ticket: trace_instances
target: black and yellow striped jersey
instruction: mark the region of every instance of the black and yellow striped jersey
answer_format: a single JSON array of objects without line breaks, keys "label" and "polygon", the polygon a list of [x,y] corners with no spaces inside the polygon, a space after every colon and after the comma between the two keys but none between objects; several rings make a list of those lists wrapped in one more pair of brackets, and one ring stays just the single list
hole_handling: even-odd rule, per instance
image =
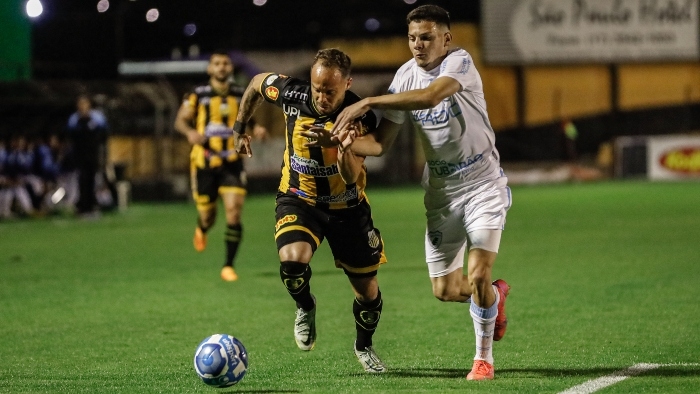
[{"label": "black and yellow striped jersey", "polygon": [[[282,176],[278,192],[287,195],[294,195],[311,205],[325,209],[340,209],[355,206],[365,198],[366,170],[364,166],[355,184],[346,185],[341,177],[337,163],[338,153],[337,148],[307,147],[303,145],[309,141],[301,133],[303,125],[315,125],[330,130],[336,117],[343,108],[361,100],[354,92],[347,91],[342,105],[331,115],[322,115],[317,111],[311,95],[311,86],[310,82],[278,74],[268,74],[263,80],[260,89],[265,100],[282,108],[285,116],[286,132],[285,136],[286,140],[282,169]],[[374,131],[377,125],[377,116],[371,110],[362,119],[362,134]]]},{"label": "black and yellow striped jersey", "polygon": [[235,151],[234,140],[232,136],[232,129],[237,116],[239,104],[245,88],[230,84],[227,92],[217,92],[211,85],[207,84],[196,87],[193,92],[186,95],[183,105],[188,105],[195,110],[194,127],[199,133],[208,137],[208,141],[204,146],[194,145],[191,151],[190,157],[193,165],[198,168],[212,168],[221,166],[224,162],[234,162],[239,160],[239,156]]}]

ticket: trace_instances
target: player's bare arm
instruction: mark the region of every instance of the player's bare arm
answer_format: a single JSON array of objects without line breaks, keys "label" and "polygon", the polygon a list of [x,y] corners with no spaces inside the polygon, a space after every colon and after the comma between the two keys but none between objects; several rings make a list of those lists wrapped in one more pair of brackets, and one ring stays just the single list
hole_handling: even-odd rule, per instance
[{"label": "player's bare arm", "polygon": [[449,77],[439,77],[426,88],[407,91],[395,94],[390,94],[365,98],[345,108],[338,116],[331,132],[334,133],[341,128],[353,120],[361,116],[371,109],[379,109],[402,110],[406,111],[433,108],[446,98],[456,93],[461,90],[461,86],[457,80]]},{"label": "player's bare arm", "polygon": [[[340,174],[345,184],[352,184],[356,182],[360,174],[363,170],[363,166],[365,158],[366,157],[355,154],[350,148],[354,139],[355,138],[349,135],[338,147],[338,165]],[[344,148],[343,145],[347,145]]]},{"label": "player's bare arm", "polygon": [[263,100],[260,87],[264,78],[269,73],[257,74],[252,80],[251,80],[242,97],[239,107],[236,123],[234,126],[234,140],[237,153],[246,154],[250,157],[252,156],[252,151],[250,146],[251,136],[245,133],[245,126],[259,106]]},{"label": "player's bare arm", "polygon": [[187,138],[188,142],[192,145],[201,145],[205,143],[207,139],[205,136],[197,132],[191,125],[194,119],[195,110],[187,103],[183,103],[179,109],[176,118],[174,126],[176,130]]},{"label": "player's bare arm", "polygon": [[401,125],[384,118],[380,122],[377,129],[372,133],[356,138],[352,143],[350,148],[356,155],[367,156],[382,156],[389,150],[396,138],[401,127]]}]

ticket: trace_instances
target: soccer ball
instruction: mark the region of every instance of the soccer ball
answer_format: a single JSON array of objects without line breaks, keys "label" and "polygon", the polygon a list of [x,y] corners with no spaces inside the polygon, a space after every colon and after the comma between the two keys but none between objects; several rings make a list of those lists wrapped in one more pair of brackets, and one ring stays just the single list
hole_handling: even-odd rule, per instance
[{"label": "soccer ball", "polygon": [[205,384],[215,387],[222,388],[233,386],[242,380],[246,373],[248,365],[248,355],[246,350],[242,343],[234,337],[226,334],[214,334],[204,339],[198,346],[195,352],[194,359],[194,367],[197,374]]}]

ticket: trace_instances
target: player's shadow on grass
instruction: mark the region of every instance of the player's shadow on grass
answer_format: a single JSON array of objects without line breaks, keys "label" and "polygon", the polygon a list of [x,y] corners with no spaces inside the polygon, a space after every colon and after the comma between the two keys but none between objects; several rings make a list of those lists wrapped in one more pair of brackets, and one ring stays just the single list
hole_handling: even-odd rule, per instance
[{"label": "player's shadow on grass", "polygon": [[[495,372],[502,377],[515,377],[519,378],[538,377],[589,377],[593,378],[612,374],[624,369],[623,367],[609,368],[520,368],[498,369]],[[464,378],[470,369],[455,369],[439,368],[431,369],[409,368],[407,369],[400,369],[390,370],[384,375],[388,376],[410,378]],[[639,376],[678,377],[689,377],[700,376],[700,368],[696,367],[688,367],[666,366],[658,369],[643,372]]]},{"label": "player's shadow on grass", "polygon": [[242,393],[240,394],[251,393],[301,393],[301,391],[299,390],[277,390],[273,389],[267,390],[263,389],[257,390],[244,390],[232,389],[228,391],[217,391],[220,393]]}]

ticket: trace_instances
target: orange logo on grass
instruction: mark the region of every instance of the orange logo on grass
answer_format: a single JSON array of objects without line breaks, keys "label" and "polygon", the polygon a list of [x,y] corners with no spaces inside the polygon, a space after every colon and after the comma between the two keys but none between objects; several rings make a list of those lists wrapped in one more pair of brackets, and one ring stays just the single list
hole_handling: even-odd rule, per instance
[{"label": "orange logo on grass", "polygon": [[694,147],[692,148],[685,148],[669,151],[663,154],[659,160],[659,164],[663,167],[669,170],[685,174],[700,175],[700,147]]},{"label": "orange logo on grass", "polygon": [[298,219],[296,215],[287,215],[282,218],[283,219],[278,220],[275,227],[275,231],[278,231],[281,226],[288,223],[294,222]]},{"label": "orange logo on grass", "polygon": [[265,91],[266,96],[272,100],[276,100],[277,99],[279,95],[279,91],[276,87],[272,86],[270,86],[266,88]]}]

